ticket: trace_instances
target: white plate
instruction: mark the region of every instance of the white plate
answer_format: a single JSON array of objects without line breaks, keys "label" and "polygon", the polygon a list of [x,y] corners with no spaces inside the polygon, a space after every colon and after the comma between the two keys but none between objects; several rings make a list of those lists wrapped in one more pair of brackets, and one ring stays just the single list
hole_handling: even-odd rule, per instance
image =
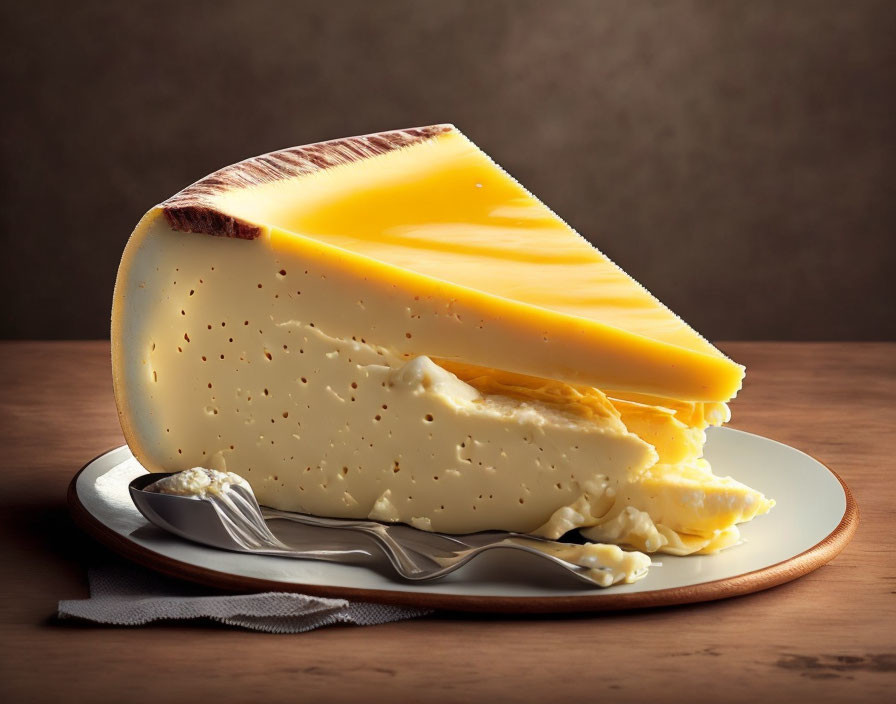
[{"label": "white plate", "polygon": [[163,572],[214,585],[238,590],[279,589],[358,599],[471,610],[548,612],[638,607],[699,601],[747,593],[789,581],[829,561],[845,546],[857,526],[857,511],[847,488],[837,476],[817,460],[793,448],[762,437],[727,428],[711,428],[705,452],[717,475],[729,474],[778,502],[770,513],[741,526],[744,543],[714,555],[682,557],[656,555],[648,576],[636,583],[591,589],[571,581],[559,571],[536,569],[538,578],[533,580],[532,559],[521,553],[497,551],[484,556],[440,581],[425,584],[402,582],[387,569],[232,553],[186,542],[149,525],[131,502],[127,486],[130,479],[145,472],[125,445],[92,460],[73,481],[69,497],[76,520],[90,533],[126,556]]}]

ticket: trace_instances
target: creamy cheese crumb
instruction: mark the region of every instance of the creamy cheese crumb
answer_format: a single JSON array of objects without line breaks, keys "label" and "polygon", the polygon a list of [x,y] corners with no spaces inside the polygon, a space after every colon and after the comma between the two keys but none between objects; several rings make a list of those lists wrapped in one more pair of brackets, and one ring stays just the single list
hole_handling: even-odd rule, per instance
[{"label": "creamy cheese crumb", "polygon": [[534,534],[552,539],[556,539],[574,529],[593,525],[606,515],[614,505],[616,495],[616,491],[610,484],[609,477],[599,475],[584,483],[583,492],[572,504],[557,509],[546,523],[534,531]]},{"label": "creamy cheese crumb", "polygon": [[443,368],[436,364],[428,356],[418,356],[399,367],[391,373],[389,381],[391,387],[403,387],[415,394],[432,393],[459,404],[468,403],[482,399],[481,394],[474,388]]},{"label": "creamy cheese crumb", "polygon": [[388,523],[394,523],[400,521],[401,517],[398,510],[392,501],[392,494],[391,490],[385,490],[375,503],[368,516],[369,519]]},{"label": "creamy cheese crumb", "polygon": [[639,510],[632,506],[626,506],[618,514],[595,526],[582,529],[581,533],[590,539],[619,544],[630,545],[647,552],[656,552],[667,544],[668,540],[657,527],[649,515],[645,512]]},{"label": "creamy cheese crumb", "polygon": [[219,494],[228,489],[233,485],[238,485],[251,490],[250,484],[240,476],[232,472],[225,472],[199,467],[194,467],[161,479],[146,487],[146,491],[190,497],[203,497],[209,494]]},{"label": "creamy cheese crumb", "polygon": [[615,545],[594,543],[572,544],[549,543],[532,540],[525,540],[526,545],[547,554],[588,569],[590,577],[601,587],[607,587],[619,583],[632,583],[645,577],[651,564],[651,558],[641,552],[633,551],[626,551]]}]

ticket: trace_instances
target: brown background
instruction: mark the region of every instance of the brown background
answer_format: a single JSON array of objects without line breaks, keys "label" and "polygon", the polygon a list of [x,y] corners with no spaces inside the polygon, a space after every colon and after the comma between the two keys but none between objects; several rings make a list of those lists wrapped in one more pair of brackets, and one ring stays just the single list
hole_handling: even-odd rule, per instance
[{"label": "brown background", "polygon": [[106,338],[115,267],[128,234],[145,209],[216,167],[275,148],[384,129],[453,121],[555,210],[711,339],[896,339],[893,278],[896,240],[896,2],[599,2],[595,1],[375,2],[36,2],[3,2],[0,25],[2,109],[2,178],[0,182],[0,295],[4,338]]}]

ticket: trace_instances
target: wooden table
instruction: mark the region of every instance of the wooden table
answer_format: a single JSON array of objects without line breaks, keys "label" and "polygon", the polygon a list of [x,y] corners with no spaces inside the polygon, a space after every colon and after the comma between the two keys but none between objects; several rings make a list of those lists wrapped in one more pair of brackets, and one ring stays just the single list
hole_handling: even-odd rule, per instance
[{"label": "wooden table", "polygon": [[780,440],[810,453],[837,471],[851,487],[860,508],[860,525],[854,540],[834,562],[795,582],[749,596],[714,603],[584,617],[498,618],[450,614],[369,628],[334,627],[296,636],[263,635],[208,625],[159,625],[141,628],[102,628],[54,620],[57,599],[86,597],[85,566],[106,558],[104,550],[76,531],[65,509],[65,491],[74,472],[90,458],[123,442],[112,397],[107,342],[0,343],[0,424],[4,438],[0,500],[3,599],[0,647],[0,699],[5,702],[53,700],[103,702],[167,701],[452,702],[596,701],[753,701],[893,701],[896,690],[896,562],[894,548],[896,392],[896,343],[727,343],[722,348],[749,368],[747,383],[734,407],[734,426]]}]

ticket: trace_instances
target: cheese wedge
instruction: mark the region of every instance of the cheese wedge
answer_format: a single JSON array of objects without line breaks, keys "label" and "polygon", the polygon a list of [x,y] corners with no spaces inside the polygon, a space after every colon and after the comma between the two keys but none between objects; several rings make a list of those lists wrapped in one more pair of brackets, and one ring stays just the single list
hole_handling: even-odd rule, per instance
[{"label": "cheese wedge", "polygon": [[[344,517],[368,517],[447,532],[505,529],[556,537],[574,528],[590,528],[616,543],[677,552],[711,551],[736,540],[736,524],[768,510],[773,503],[738,482],[719,480],[700,459],[706,426],[726,421],[728,401],[740,387],[744,369],[725,357],[528,193],[453,127],[442,125],[309,145],[247,160],[204,178],[148,212],[130,238],[119,269],[112,312],[113,381],[122,427],[133,453],[152,472],[202,466],[236,473],[248,479],[261,502],[281,509]],[[687,499],[698,484],[708,497],[703,509]]]}]

